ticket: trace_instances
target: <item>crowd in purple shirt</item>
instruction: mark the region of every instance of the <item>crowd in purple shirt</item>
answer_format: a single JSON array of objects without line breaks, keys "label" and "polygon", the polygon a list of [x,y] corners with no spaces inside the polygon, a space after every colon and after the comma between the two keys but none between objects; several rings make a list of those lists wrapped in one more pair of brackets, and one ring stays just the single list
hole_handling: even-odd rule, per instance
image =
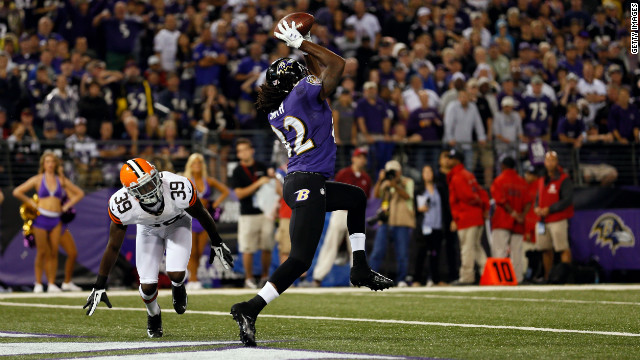
[{"label": "crowd in purple shirt", "polygon": [[[101,0],[20,1],[0,11],[0,28],[5,29],[0,56],[0,116],[5,140],[18,128],[24,108],[30,110],[34,118],[31,126],[38,138],[44,138],[43,129],[56,127],[60,140],[73,134],[76,117],[86,118],[89,136],[97,140],[138,138],[163,141],[165,122],[177,130],[177,139],[189,139],[200,125],[223,135],[217,138],[223,146],[233,143],[232,129],[268,129],[266,114],[257,113],[253,105],[258,87],[264,80],[264,71],[277,57],[302,57],[270,35],[281,17],[298,10],[316,15],[311,39],[348,59],[338,94],[350,93],[352,107],[341,105],[343,129],[353,128],[355,136],[346,136],[354,145],[368,143],[383,164],[394,151],[392,143],[441,141],[446,123],[444,106],[456,105],[458,91],[465,88],[480,112],[488,143],[496,141],[491,127],[505,97],[510,97],[522,122],[522,141],[552,142],[558,140],[559,132],[572,135],[595,129],[600,134],[611,134],[610,141],[623,144],[639,142],[640,115],[635,102],[640,98],[638,56],[630,54],[629,1],[491,0],[376,1],[302,0],[295,1]],[[567,106],[578,107],[577,125],[566,122]],[[102,122],[111,123],[113,130],[107,139],[99,134]],[[126,155],[144,155],[145,147],[130,148]],[[135,116],[139,134],[124,124]]]}]

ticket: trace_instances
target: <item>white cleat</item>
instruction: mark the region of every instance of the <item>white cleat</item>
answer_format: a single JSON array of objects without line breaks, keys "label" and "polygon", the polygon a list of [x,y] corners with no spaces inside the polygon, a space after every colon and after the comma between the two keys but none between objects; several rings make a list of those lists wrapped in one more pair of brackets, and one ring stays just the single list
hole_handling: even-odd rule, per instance
[{"label": "white cleat", "polygon": [[191,281],[185,285],[187,290],[199,290],[203,289],[202,283],[199,281],[195,281],[191,282]]},{"label": "white cleat", "polygon": [[33,292],[36,293],[42,293],[44,292],[43,287],[43,285],[39,283],[36,283],[34,286]]},{"label": "white cleat", "polygon": [[56,285],[54,283],[50,283],[48,286],[48,288],[47,292],[52,293],[58,293],[62,292],[62,289],[61,289]]},{"label": "white cleat", "polygon": [[77,292],[82,291],[82,288],[78,286],[72,282],[67,282],[69,283],[63,283],[61,287],[62,291]]}]

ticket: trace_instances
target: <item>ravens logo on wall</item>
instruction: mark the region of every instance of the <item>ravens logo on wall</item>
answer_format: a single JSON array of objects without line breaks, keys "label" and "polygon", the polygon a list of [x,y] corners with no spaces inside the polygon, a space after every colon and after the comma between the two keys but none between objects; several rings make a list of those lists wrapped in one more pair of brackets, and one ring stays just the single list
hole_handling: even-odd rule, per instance
[{"label": "ravens logo on wall", "polygon": [[616,214],[608,212],[603,214],[597,218],[591,228],[589,235],[590,238],[596,236],[596,245],[600,245],[602,247],[609,246],[613,255],[615,255],[617,249],[621,247],[633,247],[635,244],[635,238],[633,233],[629,227],[625,225],[624,221]]}]

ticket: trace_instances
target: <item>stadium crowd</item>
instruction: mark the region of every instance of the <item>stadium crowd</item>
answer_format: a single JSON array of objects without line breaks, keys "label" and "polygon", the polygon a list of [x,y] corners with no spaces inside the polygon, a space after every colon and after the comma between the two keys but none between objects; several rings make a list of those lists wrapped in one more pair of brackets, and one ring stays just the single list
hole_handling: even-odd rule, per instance
[{"label": "stadium crowd", "polygon": [[[192,148],[191,140],[207,133],[216,135],[207,146],[219,156],[223,170],[212,175],[227,184],[226,161],[233,158],[237,130],[263,130],[252,138],[256,148],[267,147],[273,137],[264,114],[255,111],[256,92],[270,63],[279,57],[302,57],[271,35],[277,21],[291,12],[307,12],[316,16],[311,39],[346,58],[346,66],[339,88],[331,101],[339,158],[350,159],[353,148],[368,147],[369,175],[377,175],[393,157],[419,172],[425,164],[436,167],[443,146],[458,148],[466,170],[480,169],[479,182],[488,189],[503,159],[508,156],[544,172],[544,160],[551,143],[567,149],[581,149],[580,172],[571,176],[587,183],[614,184],[619,171],[610,164],[606,144],[628,145],[639,141],[640,113],[635,103],[640,97],[639,57],[630,53],[629,1],[533,0],[364,1],[314,0],[280,1],[160,0],[55,0],[4,2],[0,10],[0,124],[12,167],[23,169],[12,181],[16,185],[36,173],[41,152],[50,147],[67,162],[65,169],[79,187],[116,185],[121,161],[137,156],[152,159],[160,169],[182,171]],[[2,186],[8,185],[5,165],[0,170]],[[402,152],[410,148],[410,158]]]}]

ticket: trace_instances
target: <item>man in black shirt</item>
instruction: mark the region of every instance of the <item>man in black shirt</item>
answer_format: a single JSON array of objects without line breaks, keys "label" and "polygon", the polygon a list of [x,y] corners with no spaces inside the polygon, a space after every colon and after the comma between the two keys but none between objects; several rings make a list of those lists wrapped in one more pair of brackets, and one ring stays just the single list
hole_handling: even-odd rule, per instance
[{"label": "man in black shirt", "polygon": [[234,169],[232,177],[232,185],[240,203],[240,217],[238,223],[238,242],[239,252],[242,253],[245,272],[245,287],[254,289],[258,288],[253,275],[253,255],[257,250],[262,250],[261,260],[262,266],[261,282],[266,281],[271,260],[271,252],[274,246],[274,239],[273,235],[274,229],[273,221],[267,218],[258,206],[257,193],[262,186],[270,182],[271,178],[267,174],[267,167],[254,159],[254,150],[249,139],[239,138],[236,143],[237,156],[239,160],[238,166]]}]

